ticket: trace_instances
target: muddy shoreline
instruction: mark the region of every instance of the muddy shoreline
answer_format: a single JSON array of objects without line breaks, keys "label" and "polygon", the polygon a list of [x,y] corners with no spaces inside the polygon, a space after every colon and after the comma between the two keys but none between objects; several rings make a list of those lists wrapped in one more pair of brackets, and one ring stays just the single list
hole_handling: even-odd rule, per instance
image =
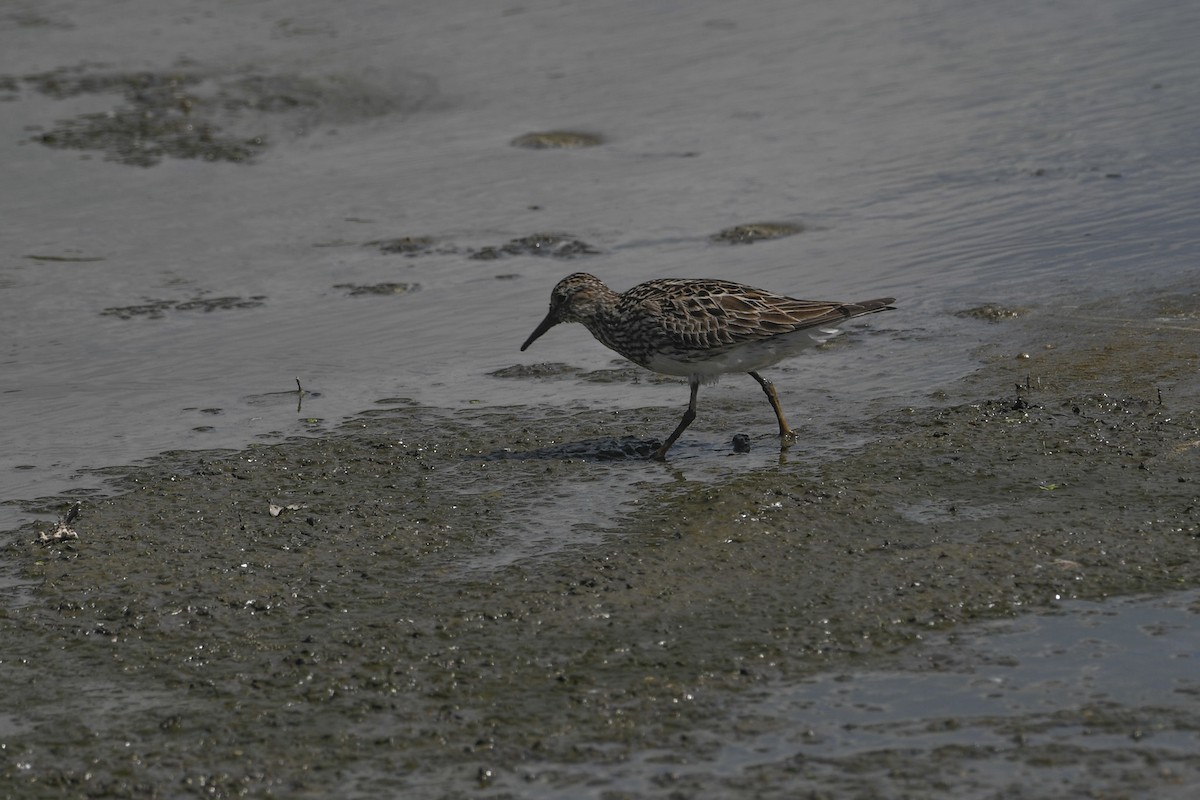
[{"label": "muddy shoreline", "polygon": [[[365,415],[327,437],[231,451],[169,453],[116,479],[121,494],[85,503],[74,540],[49,547],[33,542],[45,524],[20,529],[5,551],[37,585],[1,614],[4,695],[25,700],[0,723],[7,752],[0,771],[15,796],[361,796],[400,791],[409,797],[552,796],[593,786],[595,796],[790,795],[801,787],[830,798],[883,786],[933,792],[959,754],[943,752],[924,778],[918,762],[886,776],[904,746],[869,763],[781,761],[747,770],[706,772],[706,753],[758,730],[738,709],[759,691],[807,677],[918,661],[923,638],[970,623],[1050,609],[1063,600],[1168,592],[1200,586],[1200,423],[1196,336],[1200,296],[1182,292],[1102,301],[1064,317],[1043,310],[1002,322],[1011,333],[978,372],[919,408],[894,409],[843,425],[873,439],[864,449],[815,464],[805,460],[803,441],[766,468],[741,471],[734,456],[721,479],[686,479],[678,467],[623,457],[622,433],[669,429],[677,408],[650,408],[624,417],[552,407],[446,411],[402,403]],[[1132,793],[1179,784],[1133,771],[1097,774],[1095,788]],[[628,792],[605,776],[647,753],[657,753],[644,787]],[[1200,778],[1200,757],[1164,751],[1153,756],[1181,777]],[[1110,760],[1108,748],[1083,749],[1057,757],[1085,768]],[[1175,729],[1195,731],[1195,698],[1182,698]],[[1039,754],[1014,748],[987,756],[1037,767]],[[611,513],[580,519],[571,506],[585,497]],[[689,777],[664,778],[686,762]]]}]

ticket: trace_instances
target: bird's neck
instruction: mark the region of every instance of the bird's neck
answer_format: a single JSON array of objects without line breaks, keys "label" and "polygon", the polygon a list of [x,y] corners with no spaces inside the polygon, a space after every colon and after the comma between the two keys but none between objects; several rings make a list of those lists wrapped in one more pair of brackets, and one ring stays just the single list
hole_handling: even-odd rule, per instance
[{"label": "bird's neck", "polygon": [[581,321],[593,336],[601,343],[610,349],[638,363],[642,363],[636,354],[637,347],[632,346],[631,337],[635,324],[621,313],[618,307],[619,295],[614,293],[609,297],[599,299]]}]

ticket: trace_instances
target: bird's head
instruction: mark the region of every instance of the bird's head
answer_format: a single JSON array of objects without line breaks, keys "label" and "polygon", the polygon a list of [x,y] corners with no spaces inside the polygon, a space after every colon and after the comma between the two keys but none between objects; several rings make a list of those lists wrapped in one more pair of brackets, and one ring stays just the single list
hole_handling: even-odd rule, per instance
[{"label": "bird's head", "polygon": [[549,312],[520,348],[523,352],[537,339],[552,327],[562,322],[582,322],[594,316],[603,300],[613,294],[606,285],[593,275],[581,272],[572,274],[558,282],[552,291]]}]

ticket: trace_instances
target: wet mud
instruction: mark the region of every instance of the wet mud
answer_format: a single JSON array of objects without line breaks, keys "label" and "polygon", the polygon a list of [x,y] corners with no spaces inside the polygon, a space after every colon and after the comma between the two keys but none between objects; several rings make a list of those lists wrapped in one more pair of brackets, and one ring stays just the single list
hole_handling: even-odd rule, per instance
[{"label": "wet mud", "polygon": [[348,296],[391,296],[405,294],[415,291],[419,288],[416,284],[389,282],[367,285],[357,284],[335,284],[333,288],[345,290]]},{"label": "wet mud", "polygon": [[594,147],[604,143],[604,139],[598,134],[574,131],[547,131],[526,133],[515,138],[509,143],[515,147],[538,150],[545,149],[570,149]]},{"label": "wet mud", "polygon": [[709,237],[712,242],[731,244],[749,244],[759,241],[776,239],[796,235],[804,231],[804,227],[800,224],[783,222],[761,222],[742,224],[723,229]]},{"label": "wet mud", "polygon": [[547,257],[566,260],[584,256],[600,255],[603,251],[598,247],[569,234],[557,233],[535,233],[512,239],[502,244],[471,247],[460,245],[450,241],[441,241],[429,236],[406,236],[366,242],[386,254],[396,254],[411,258],[426,255],[448,255],[461,254],[473,260],[490,261],[517,256]]},{"label": "wet mud", "polygon": [[261,307],[267,300],[266,296],[254,295],[249,297],[232,296],[214,297],[198,297],[185,301],[163,300],[152,300],[132,305],[106,308],[100,311],[100,316],[109,316],[124,320],[130,320],[136,318],[161,319],[168,313],[199,311],[207,313]]},{"label": "wet mud", "polygon": [[543,233],[517,238],[498,246],[486,246],[471,253],[470,258],[478,260],[493,260],[509,256],[535,256],[568,259],[583,256],[597,255],[601,252],[597,247],[566,234]]},{"label": "wet mud", "polygon": [[[802,441],[763,464],[736,452],[703,453],[660,464],[643,459],[652,434],[673,428],[677,407],[620,413],[555,406],[443,410],[397,401],[320,437],[232,451],[170,453],[114,477],[118,495],[86,501],[71,525],[78,537],[43,542],[33,525],[19,531],[4,556],[21,564],[26,587],[0,614],[3,692],[25,700],[0,718],[6,748],[0,776],[18,796],[539,797],[780,797],[957,796],[956,787],[996,793],[1008,785],[1007,767],[1020,766],[1023,797],[1058,797],[1063,773],[1093,796],[1157,796],[1200,779],[1200,755],[1168,745],[1169,733],[1194,735],[1196,697],[1181,697],[1174,709],[1080,707],[1053,720],[1123,734],[1076,745],[1023,746],[1020,716],[1003,742],[911,750],[907,731],[840,756],[806,751],[803,736],[787,754],[732,762],[717,754],[763,741],[775,726],[753,704],[795,680],[897,666],[940,669],[920,656],[925,640],[982,621],[1014,618],[1070,601],[1200,587],[1199,296],[1112,299],[1066,315],[1046,309],[1001,320],[1011,334],[977,373],[919,406],[844,422],[867,446],[814,461]],[[572,380],[569,367],[509,371],[506,380]],[[63,514],[70,498],[46,498],[41,508]],[[769,436],[753,436],[752,453],[777,446]],[[1130,738],[1153,718],[1159,737]],[[738,422],[698,420],[715,430]]]},{"label": "wet mud", "polygon": [[425,236],[405,236],[367,242],[367,245],[378,247],[384,253],[411,256],[431,251],[437,241],[433,237]]},{"label": "wet mud", "polygon": [[51,148],[103,153],[104,159],[129,166],[151,167],[166,158],[193,159],[211,162],[251,163],[277,137],[294,137],[309,132],[316,125],[341,120],[367,118],[400,110],[414,110],[426,104],[435,93],[431,84],[421,76],[413,76],[400,96],[378,91],[341,75],[311,76],[288,74],[226,74],[186,60],[172,68],[131,72],[112,69],[102,64],[85,63],[22,76],[0,76],[0,90],[11,93],[3,99],[14,101],[31,91],[60,101],[91,94],[119,98],[110,110],[62,118],[30,139]]}]

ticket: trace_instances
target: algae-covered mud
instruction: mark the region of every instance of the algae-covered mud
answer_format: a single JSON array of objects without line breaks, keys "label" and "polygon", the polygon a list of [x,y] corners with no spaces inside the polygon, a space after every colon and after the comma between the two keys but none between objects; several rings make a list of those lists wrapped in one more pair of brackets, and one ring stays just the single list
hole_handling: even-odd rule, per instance
[{"label": "algae-covered mud", "polygon": [[[265,129],[251,129],[241,115],[251,112],[288,115],[290,132],[309,130],[323,115],[366,118],[397,111],[398,99],[377,96],[364,87],[343,78],[314,79],[292,75],[209,75],[184,62],[177,70],[122,72],[86,63],[35,74],[0,77],[0,90],[14,93],[3,97],[9,101],[20,97],[19,87],[59,100],[89,95],[120,98],[114,108],[63,119],[29,140],[52,148],[103,153],[105,159],[125,165],[151,167],[168,158],[246,163],[269,146]],[[418,108],[429,99],[430,87],[421,85],[404,100],[408,108]],[[245,128],[240,134],[229,131]]]},{"label": "algae-covered mud", "polygon": [[[1066,316],[1045,307],[1003,322],[1009,335],[980,371],[919,407],[887,410],[841,423],[866,446],[812,460],[803,441],[765,462],[712,450],[662,465],[636,457],[645,431],[668,430],[677,408],[654,408],[618,415],[548,406],[445,411],[397,401],[318,439],[221,452],[173,453],[114,478],[120,495],[87,502],[72,524],[79,537],[46,545],[30,525],[7,550],[29,586],[0,616],[2,696],[22,698],[0,718],[3,778],[13,796],[795,797],[998,796],[1019,784],[1021,796],[1185,796],[1200,778],[1200,706],[1195,679],[1165,667],[1151,696],[1132,678],[1129,695],[1089,678],[1052,681],[1036,670],[1051,638],[991,653],[984,622],[1021,619],[1074,602],[1200,588],[1200,381],[1197,374],[1200,296],[1187,292],[1093,303]],[[972,669],[987,675],[1008,703],[954,700]],[[1165,646],[1194,629],[1195,609],[1179,608],[1155,634]],[[1163,661],[1110,641],[1103,656],[1163,670]],[[700,431],[741,425],[748,416],[697,421]],[[862,702],[839,701],[838,675]],[[753,437],[754,451],[777,447],[767,435]]]}]

